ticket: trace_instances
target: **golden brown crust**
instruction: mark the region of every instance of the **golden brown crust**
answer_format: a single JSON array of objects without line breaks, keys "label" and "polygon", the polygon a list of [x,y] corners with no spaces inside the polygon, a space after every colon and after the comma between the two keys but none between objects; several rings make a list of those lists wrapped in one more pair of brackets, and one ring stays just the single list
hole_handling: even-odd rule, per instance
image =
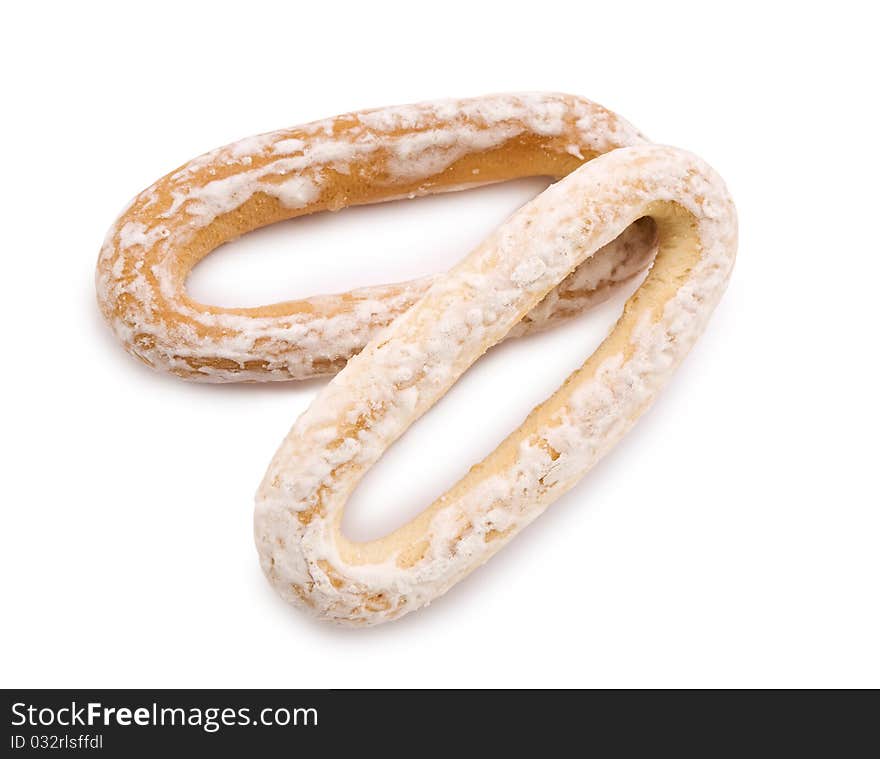
[{"label": "golden brown crust", "polygon": [[[283,380],[335,373],[378,331],[411,306],[429,288],[431,278],[249,308],[224,308],[196,302],[186,294],[186,278],[194,265],[221,244],[263,225],[325,210],[447,191],[528,176],[562,177],[598,154],[645,141],[624,119],[586,100],[568,95],[523,94],[438,102],[361,112],[245,140],[197,158],[166,176],[138,196],[112,227],[98,261],[97,284],[101,311],[128,351],[154,368],[202,381]],[[654,250],[654,229],[648,221],[631,228],[558,286],[512,334],[522,334],[573,314],[606,296],[613,285],[627,281],[647,265]]]}]

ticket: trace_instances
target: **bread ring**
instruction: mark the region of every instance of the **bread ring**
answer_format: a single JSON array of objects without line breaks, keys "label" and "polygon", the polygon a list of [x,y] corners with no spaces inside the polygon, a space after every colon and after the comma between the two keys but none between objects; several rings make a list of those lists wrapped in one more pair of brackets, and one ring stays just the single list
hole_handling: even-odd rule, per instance
[{"label": "bread ring", "polygon": [[[298,420],[276,454],[257,494],[254,533],[264,572],[282,597],[324,618],[351,624],[372,624],[390,620],[426,605],[492,556],[578,480],[625,433],[650,403],[695,341],[726,286],[735,257],[737,232],[735,209],[722,180],[699,158],[675,148],[644,144],[612,151],[582,166],[523,207],[449,273],[437,278],[425,296],[347,363]],[[500,340],[557,284],[635,220],[647,215],[655,220],[659,233],[659,249],[653,266],[608,337],[579,370],[492,453],[417,517],[385,538],[363,543],[350,542],[340,531],[345,502],[364,473],[413,422],[426,412],[477,358]]]},{"label": "bread ring", "polygon": [[[252,137],[198,157],[163,178],[136,197],[111,228],[100,253],[96,276],[98,300],[105,318],[128,351],[151,366],[189,379],[215,382],[285,380],[335,373],[381,329],[412,305],[428,289],[432,278],[253,308],[225,308],[197,303],[186,295],[186,277],[195,264],[217,246],[260,226],[318,211],[460,189],[527,176],[563,177],[589,159],[616,148],[646,142],[630,124],[602,107],[578,97],[554,94],[520,94],[428,103],[353,113],[299,127]],[[656,246],[653,226],[641,221],[567,279],[512,332],[517,335],[578,311],[605,297],[613,284],[628,280],[647,265]]]}]

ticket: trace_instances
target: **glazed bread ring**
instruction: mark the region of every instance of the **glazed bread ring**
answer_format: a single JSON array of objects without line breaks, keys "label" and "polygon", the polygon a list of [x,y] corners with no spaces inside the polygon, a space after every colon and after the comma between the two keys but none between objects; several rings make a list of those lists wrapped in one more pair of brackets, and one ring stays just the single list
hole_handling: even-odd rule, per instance
[{"label": "glazed bread ring", "polygon": [[[363,625],[387,621],[426,605],[487,560],[580,479],[591,466],[621,438],[651,402],[698,337],[725,287],[735,258],[737,231],[735,209],[722,181],[701,159],[679,149],[643,144],[612,151],[580,167],[523,207],[450,272],[437,278],[421,299],[350,360],[301,416],[277,452],[257,493],[254,535],[265,575],[284,598],[336,622]],[[659,234],[659,250],[647,277],[627,303],[619,322],[592,356],[499,447],[411,522],[381,539],[363,543],[350,542],[340,531],[345,502],[365,472],[487,349],[497,343],[556,286],[637,219],[653,218]]]},{"label": "glazed bread ring", "polygon": [[[136,197],[109,231],[100,254],[96,276],[98,299],[103,315],[128,351],[151,366],[189,379],[216,382],[286,380],[335,373],[374,336],[427,292],[431,278],[252,308],[225,308],[197,303],[186,294],[186,278],[197,262],[218,246],[249,231],[274,222],[324,210],[454,190],[527,176],[562,177],[596,156],[621,147],[646,143],[644,138],[619,116],[583,98],[556,94],[517,94],[435,102],[352,113],[299,127],[252,137],[206,154],[173,171]],[[655,249],[655,228],[644,219],[625,231],[560,284],[510,334],[521,334],[572,314],[606,297],[613,285],[627,281],[647,266]]]}]

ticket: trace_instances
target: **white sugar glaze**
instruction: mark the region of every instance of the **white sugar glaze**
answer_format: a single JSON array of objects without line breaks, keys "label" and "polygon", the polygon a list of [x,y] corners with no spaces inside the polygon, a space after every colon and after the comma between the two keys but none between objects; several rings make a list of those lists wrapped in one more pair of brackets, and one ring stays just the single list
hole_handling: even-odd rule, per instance
[{"label": "white sugar glaze", "polygon": [[[700,159],[684,151],[655,145],[639,145],[612,151],[582,166],[522,208],[450,272],[435,279],[423,297],[347,363],[296,423],[272,460],[256,499],[255,537],[264,573],[282,597],[326,620],[358,625],[385,622],[428,604],[489,558],[580,479],[627,431],[656,395],[698,337],[726,285],[735,258],[737,230],[735,210],[722,180]],[[428,410],[481,354],[499,341],[560,282],[630,224],[646,214],[656,219],[661,245],[653,269],[629,303],[620,321],[596,354],[491,455],[414,520],[383,539],[353,544],[340,533],[344,502],[365,472],[416,419]],[[374,117],[377,124],[388,125],[416,118],[415,112],[403,111]],[[548,114],[544,128],[555,129],[555,117]]]},{"label": "white sugar glaze", "polygon": [[[348,205],[462,189],[542,171],[563,175],[592,157],[620,147],[646,142],[628,122],[596,104],[574,96],[549,93],[524,93],[432,102],[355,113],[245,139],[202,155],[171,173],[137,196],[109,231],[99,257],[96,280],[99,303],[107,321],[128,351],[153,367],[189,379],[213,382],[283,380],[334,373],[376,334],[424,294],[433,277],[251,309],[221,308],[197,303],[186,295],[186,275],[198,259],[222,242],[271,221]],[[607,297],[612,286],[631,279],[648,264],[654,249],[653,228],[643,223],[627,231],[555,289],[511,334],[520,334],[544,326]]]}]

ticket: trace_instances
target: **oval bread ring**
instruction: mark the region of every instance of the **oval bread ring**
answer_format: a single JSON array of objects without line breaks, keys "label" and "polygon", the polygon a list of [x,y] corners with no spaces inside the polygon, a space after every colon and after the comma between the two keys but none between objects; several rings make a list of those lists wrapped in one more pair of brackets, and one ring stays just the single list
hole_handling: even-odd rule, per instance
[{"label": "oval bread ring", "polygon": [[[618,149],[589,162],[528,203],[447,274],[437,278],[425,296],[347,363],[298,420],[273,459],[256,497],[255,536],[263,570],[281,596],[325,619],[357,625],[385,622],[428,604],[493,555],[572,486],[620,439],[654,398],[700,334],[727,283],[736,253],[737,226],[734,206],[721,179],[701,159],[681,150],[653,144]],[[382,539],[361,543],[350,541],[340,532],[345,502],[365,472],[404,431],[442,397],[459,376],[491,346],[497,343],[556,285],[634,221],[645,216],[655,219],[660,245],[652,267],[607,338],[579,370],[492,453],[412,521]]]},{"label": "oval bread ring", "polygon": [[[455,190],[529,176],[562,177],[590,159],[614,149],[647,142],[632,126],[612,112],[582,98],[558,94],[504,94],[464,100],[450,100],[352,113],[299,127],[251,137],[196,158],[163,178],[135,198],[109,231],[99,257],[96,276],[98,299],[102,313],[127,350],[150,366],[188,379],[215,382],[290,380],[335,373],[378,332],[422,296],[431,284],[431,278],[252,308],[225,308],[198,303],[186,294],[186,278],[196,263],[218,246],[256,228],[293,217],[355,205]],[[569,277],[511,333],[520,335],[571,315],[607,297],[615,284],[627,281],[647,266],[655,249],[655,231],[650,222],[640,221]]]}]

